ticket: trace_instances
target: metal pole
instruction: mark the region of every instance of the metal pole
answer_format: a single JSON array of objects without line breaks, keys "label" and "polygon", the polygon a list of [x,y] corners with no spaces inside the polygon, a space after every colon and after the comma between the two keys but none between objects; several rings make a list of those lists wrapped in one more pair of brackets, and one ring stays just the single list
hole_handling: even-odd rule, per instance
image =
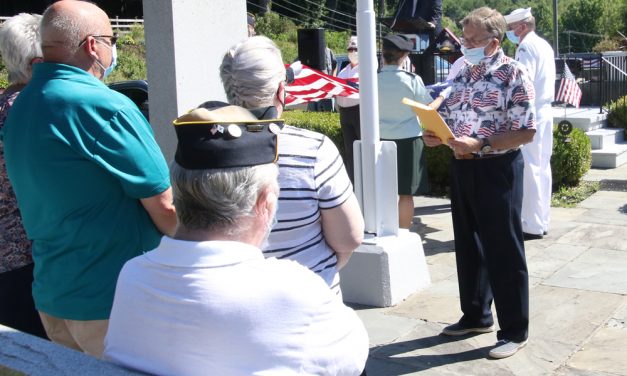
[{"label": "metal pole", "polygon": [[553,0],[553,22],[554,44],[554,52],[556,57],[560,56],[559,55],[558,24],[558,0]]},{"label": "metal pole", "polygon": [[[380,20],[384,17],[385,9],[385,0],[380,0],[379,3],[379,20]],[[381,40],[382,36],[382,23],[383,22],[379,21],[378,26],[378,39]]]},{"label": "metal pole", "polygon": [[360,67],[359,72],[360,109],[361,145],[363,201],[363,207],[365,226],[365,231],[369,233],[377,233],[377,196],[375,191],[376,165],[378,156],[375,145],[379,142],[378,111],[378,88],[376,74],[377,69],[375,36],[375,16],[373,0],[357,0],[357,24],[358,50]]}]

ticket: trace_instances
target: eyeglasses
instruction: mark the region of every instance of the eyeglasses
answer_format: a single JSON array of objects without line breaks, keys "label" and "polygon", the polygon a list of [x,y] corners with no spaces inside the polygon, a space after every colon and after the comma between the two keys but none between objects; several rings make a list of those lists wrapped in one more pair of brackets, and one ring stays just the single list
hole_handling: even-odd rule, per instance
[{"label": "eyeglasses", "polygon": [[524,24],[525,23],[519,23],[517,24],[512,24],[508,26],[508,30],[510,31],[514,31],[520,26]]},{"label": "eyeglasses", "polygon": [[88,37],[99,38],[105,38],[109,39],[110,45],[111,46],[117,45],[116,44],[118,39],[118,35],[119,34],[115,33],[112,35],[88,35],[79,43],[79,47],[86,42]]},{"label": "eyeglasses", "polygon": [[463,37],[460,38],[460,41],[463,46],[468,47],[472,46],[476,46],[481,42],[488,39],[495,38],[492,36],[487,36],[489,37],[482,38],[478,40],[467,39]]}]

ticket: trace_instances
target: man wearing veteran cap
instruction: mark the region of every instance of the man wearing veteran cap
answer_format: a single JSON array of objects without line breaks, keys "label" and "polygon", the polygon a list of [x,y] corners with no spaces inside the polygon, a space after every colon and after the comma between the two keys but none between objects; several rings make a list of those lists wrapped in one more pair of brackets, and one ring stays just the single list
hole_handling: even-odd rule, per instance
[{"label": "man wearing veteran cap", "polygon": [[556,74],[554,52],[550,44],[535,33],[535,19],[532,15],[531,8],[515,10],[505,17],[508,26],[507,37],[514,43],[518,45],[515,58],[526,67],[534,86],[536,97],[535,103],[536,113],[536,133],[532,142],[525,145],[521,148],[525,163],[523,192],[522,217],[523,234],[526,240],[538,239],[548,232],[550,216],[550,206],[552,187],[552,177],[550,161],[552,153],[553,141],[553,120],[551,106],[554,97]]},{"label": "man wearing veteran cap", "polygon": [[455,138],[442,141],[431,132],[425,130],[424,141],[429,146],[436,146],[446,142],[453,150],[454,157],[451,162],[451,207],[461,308],[463,315],[459,321],[442,329],[444,335],[457,336],[472,333],[487,333],[494,330],[491,306],[494,299],[499,324],[498,343],[489,353],[490,357],[501,358],[512,356],[527,344],[529,319],[529,288],[521,221],[523,161],[519,146],[531,142],[535,132],[534,90],[526,71],[520,63],[504,55],[500,45],[506,30],[505,19],[498,11],[485,7],[470,12],[462,21],[463,29],[462,49],[467,63],[453,81],[451,94],[447,99],[441,112]]},{"label": "man wearing veteran cap", "polygon": [[[382,56],[384,65],[378,75],[379,119],[380,139],[385,140],[393,140],[397,146],[397,170],[399,201],[399,228],[410,228],[414,211],[413,196],[424,194],[428,192],[429,188],[421,127],[415,114],[410,107],[405,105],[401,102],[404,97],[426,104],[430,104],[432,99],[419,76],[400,68],[412,48],[412,42],[406,37],[402,35],[388,35],[383,40]],[[442,103],[442,97],[433,102],[432,106],[436,108]]]},{"label": "man wearing veteran cap", "polygon": [[[279,148],[279,206],[277,214],[278,223],[274,226],[264,251],[264,256],[296,260],[320,276],[339,295],[339,269],[347,263],[350,256],[363,238],[364,221],[338,149],[329,138],[319,133],[284,125],[281,129]],[[232,104],[247,108],[260,119],[275,119],[281,116],[284,107],[286,71],[280,51],[270,39],[257,35],[232,47],[223,58],[220,74],[228,100]]]},{"label": "man wearing veteran cap", "polygon": [[125,96],[108,88],[102,81],[115,67],[116,37],[113,33],[107,14],[89,1],[56,1],[44,12],[41,24],[42,47],[44,62],[33,66],[32,79],[16,100],[4,127],[4,143],[7,170],[15,191],[27,235],[33,242],[34,275],[33,292],[34,300],[49,338],[58,343],[97,356],[101,355],[117,277],[122,265],[128,260],[156,246],[163,233],[173,233],[176,222],[166,161],[154,139],[152,129],[135,104]]},{"label": "man wearing veteran cap", "polygon": [[246,110],[234,105],[210,111],[201,107],[174,121],[178,142],[175,160],[171,165],[171,176],[179,225],[173,237],[163,237],[158,248],[128,261],[120,273],[106,341],[105,357],[119,364],[151,374],[186,375],[316,374],[323,375],[359,375],[363,370],[368,353],[368,338],[364,327],[354,311],[344,305],[318,276],[291,260],[265,259],[260,248],[266,240],[273,225],[279,197],[277,158],[277,146],[282,139],[280,120],[259,120]]}]

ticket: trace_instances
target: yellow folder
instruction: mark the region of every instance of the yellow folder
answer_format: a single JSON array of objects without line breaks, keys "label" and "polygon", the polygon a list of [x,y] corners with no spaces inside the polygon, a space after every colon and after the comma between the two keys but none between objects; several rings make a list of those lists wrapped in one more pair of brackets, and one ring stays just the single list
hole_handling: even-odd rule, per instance
[{"label": "yellow folder", "polygon": [[435,133],[437,137],[439,137],[443,144],[447,144],[448,139],[454,138],[454,136],[443,119],[435,109],[423,104],[412,100],[408,98],[403,98],[402,103],[411,107],[419,119],[421,127],[426,130],[429,130]]}]

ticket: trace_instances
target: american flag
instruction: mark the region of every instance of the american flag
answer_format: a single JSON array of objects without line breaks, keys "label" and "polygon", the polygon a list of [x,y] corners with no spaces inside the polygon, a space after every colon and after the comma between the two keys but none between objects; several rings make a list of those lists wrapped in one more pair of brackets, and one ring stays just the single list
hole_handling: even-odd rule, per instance
[{"label": "american flag", "polygon": [[555,97],[555,101],[560,102],[568,103],[578,108],[581,100],[582,94],[581,90],[578,85],[574,76],[571,72],[565,61],[564,63],[564,68],[561,77],[559,89]]},{"label": "american flag", "polygon": [[290,105],[309,102],[314,102],[336,96],[341,96],[353,98],[359,98],[359,92],[356,80],[347,80],[331,76],[311,68],[307,66],[303,65],[301,70],[295,78],[295,80],[286,87],[286,96],[285,101],[286,105]]}]

